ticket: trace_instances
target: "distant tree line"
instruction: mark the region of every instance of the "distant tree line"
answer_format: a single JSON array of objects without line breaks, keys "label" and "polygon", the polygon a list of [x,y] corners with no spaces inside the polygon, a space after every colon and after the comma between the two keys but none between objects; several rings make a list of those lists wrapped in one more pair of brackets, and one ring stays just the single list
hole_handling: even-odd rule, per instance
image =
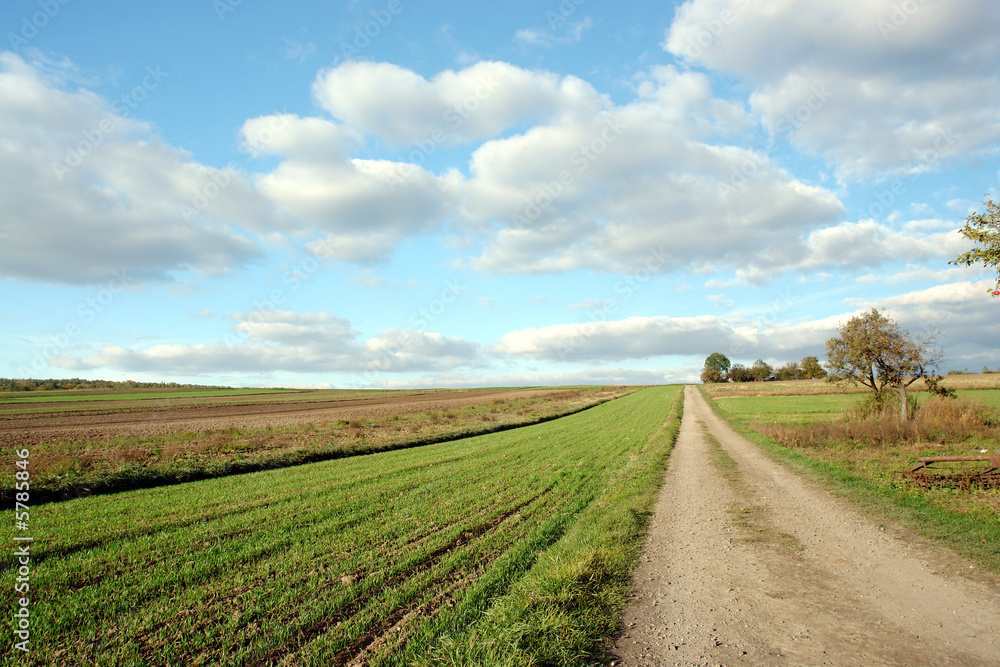
[{"label": "distant tree line", "polygon": [[121,381],[95,380],[89,380],[77,378],[67,379],[30,379],[0,378],[0,391],[5,392],[29,391],[70,390],[99,389],[119,390],[124,389],[202,389],[219,387],[187,384],[181,384],[173,382],[139,382],[131,380]]},{"label": "distant tree line", "polygon": [[745,382],[776,380],[824,379],[827,375],[816,356],[806,356],[799,362],[792,361],[776,369],[761,359],[756,360],[751,366],[747,367],[740,363],[731,363],[727,357],[720,353],[713,353],[706,360],[701,375],[702,383]]},{"label": "distant tree line", "polygon": [[[962,370],[952,369],[948,371],[947,375],[953,375],[974,374],[975,372],[966,368]],[[983,374],[995,374],[1000,373],[1000,367],[996,370],[990,370],[988,365],[984,365],[984,366],[981,372]]]}]

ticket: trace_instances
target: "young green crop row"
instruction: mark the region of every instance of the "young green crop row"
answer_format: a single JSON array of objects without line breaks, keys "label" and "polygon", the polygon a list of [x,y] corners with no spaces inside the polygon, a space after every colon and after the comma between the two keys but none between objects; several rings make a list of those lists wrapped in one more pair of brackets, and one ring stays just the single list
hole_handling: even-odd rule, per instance
[{"label": "young green crop row", "polygon": [[[677,392],[676,387],[647,389],[569,417],[522,429],[448,443],[170,487],[82,499],[32,510],[30,650],[20,664],[152,665],[157,664],[268,665],[291,659],[295,664],[406,664],[429,653],[442,637],[460,646],[464,632],[512,588],[577,521],[640,473],[636,461],[643,461],[642,484],[653,489],[672,435],[662,433]],[[18,563],[5,553],[0,585],[13,592]],[[8,622],[0,631],[6,654],[16,640]],[[0,519],[14,525],[9,510]]]}]

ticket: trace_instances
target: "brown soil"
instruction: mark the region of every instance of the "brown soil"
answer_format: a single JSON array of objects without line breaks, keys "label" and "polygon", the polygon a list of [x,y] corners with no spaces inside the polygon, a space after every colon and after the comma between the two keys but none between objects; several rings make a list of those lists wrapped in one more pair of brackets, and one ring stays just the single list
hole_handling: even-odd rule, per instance
[{"label": "brown soil", "polygon": [[625,632],[614,647],[615,665],[1000,665],[1000,578],[978,573],[972,564],[942,548],[930,545],[895,526],[881,526],[810,481],[773,462],[713,414],[696,388],[687,386],[681,430],[635,577],[636,600],[625,612]]},{"label": "brown soil", "polygon": [[465,390],[379,395],[361,398],[324,398],[318,393],[315,400],[304,401],[300,396],[292,394],[282,401],[272,397],[264,403],[256,396],[252,401],[221,403],[215,398],[209,406],[198,403],[172,407],[168,399],[144,401],[141,408],[98,414],[88,410],[69,415],[62,413],[39,413],[11,416],[0,421],[0,444],[18,446],[57,440],[103,440],[123,436],[146,437],[173,432],[278,427],[334,421],[340,419],[380,419],[391,415],[425,411],[440,411],[499,400],[566,394],[573,390],[506,389],[473,391]]}]

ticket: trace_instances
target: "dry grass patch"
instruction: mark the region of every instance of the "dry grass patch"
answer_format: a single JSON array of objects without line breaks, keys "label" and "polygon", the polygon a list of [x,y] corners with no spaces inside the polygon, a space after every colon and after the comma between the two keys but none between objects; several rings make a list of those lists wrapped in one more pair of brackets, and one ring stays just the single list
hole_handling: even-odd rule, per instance
[{"label": "dry grass patch", "polygon": [[788,447],[818,447],[844,443],[856,446],[909,445],[935,446],[1000,439],[1000,422],[993,411],[978,401],[932,397],[916,410],[915,417],[907,422],[899,421],[896,407],[890,406],[866,419],[861,410],[850,409],[844,419],[832,422],[799,424],[781,423],[754,423],[753,428]]}]

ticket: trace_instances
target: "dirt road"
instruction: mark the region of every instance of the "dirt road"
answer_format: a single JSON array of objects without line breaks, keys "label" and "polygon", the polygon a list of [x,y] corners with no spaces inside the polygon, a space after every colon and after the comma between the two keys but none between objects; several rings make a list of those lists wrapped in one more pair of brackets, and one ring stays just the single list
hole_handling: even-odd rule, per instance
[{"label": "dirt road", "polygon": [[614,648],[615,665],[1000,665],[1000,579],[983,575],[949,551],[921,543],[894,526],[880,526],[808,480],[767,459],[758,449],[716,418],[695,386],[686,388],[682,426],[651,525],[650,534],[633,579],[639,594],[624,616],[626,631]]}]

